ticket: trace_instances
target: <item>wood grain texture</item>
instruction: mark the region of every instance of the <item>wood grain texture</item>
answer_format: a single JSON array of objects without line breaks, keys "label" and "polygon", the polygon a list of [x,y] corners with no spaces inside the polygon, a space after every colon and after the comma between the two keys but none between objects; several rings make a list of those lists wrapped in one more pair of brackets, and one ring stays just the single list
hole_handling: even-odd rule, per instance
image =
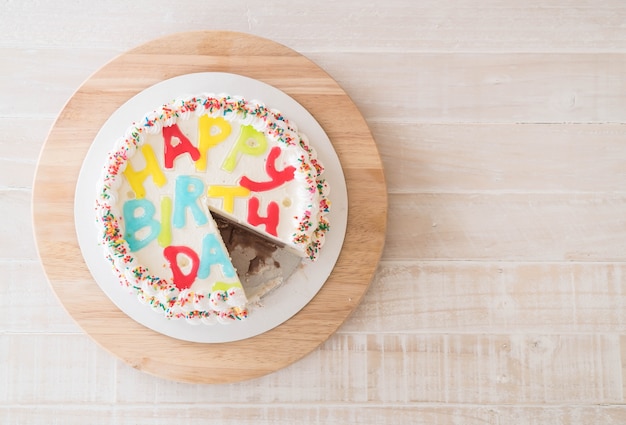
[{"label": "wood grain texture", "polygon": [[598,423],[617,425],[626,421],[626,409],[622,406],[592,406],[588,407],[548,406],[533,406],[527,407],[486,405],[475,407],[463,405],[436,405],[408,406],[394,408],[391,415],[389,407],[373,405],[350,411],[339,405],[298,407],[277,405],[248,405],[234,409],[230,404],[203,406],[185,404],[174,406],[115,406],[89,405],[62,407],[45,405],[29,408],[21,406],[0,409],[0,419],[4,419],[6,423],[16,423],[21,418],[28,417],[37,423],[60,425],[83,425],[86,416],[90,417],[90,424],[117,425],[131,423],[137,425],[165,424],[166,420],[160,418],[175,418],[179,420],[226,425],[265,425],[303,423],[318,425],[354,425],[366,423],[389,423],[389,415],[393,416],[394,423],[418,425],[441,425],[452,424],[475,425],[495,425],[513,423],[518,425],[563,424],[579,423],[584,424]]},{"label": "wood grain texture", "polygon": [[457,260],[550,261],[624,261],[626,257],[626,248],[623,243],[624,218],[626,213],[626,197],[622,194],[601,193],[583,194],[524,193],[514,194],[479,194],[427,193],[423,194],[392,194],[389,198],[390,209],[386,248],[383,255],[384,259],[407,260]]},{"label": "wood grain texture", "polygon": [[400,262],[382,262],[372,287],[348,324],[342,328],[342,332],[359,333],[388,333],[403,332],[424,334],[435,331],[446,333],[530,333],[561,332],[565,334],[604,333],[608,328],[623,333],[626,326],[624,314],[625,299],[622,284],[625,270],[623,263],[562,263],[447,261]]},{"label": "wood grain texture", "polygon": [[43,268],[38,260],[24,260],[18,261],[0,260],[0,275],[3,279],[4,285],[0,285],[0,299],[9,300],[6,306],[0,310],[0,322],[2,326],[0,333],[44,333],[48,332],[57,333],[80,333],[80,330],[62,308],[51,288],[40,285],[45,279]]},{"label": "wood grain texture", "polygon": [[367,403],[399,406],[420,403],[457,403],[470,404],[493,403],[540,404],[557,402],[575,403],[590,399],[595,403],[618,403],[622,398],[622,378],[611,372],[620,363],[620,339],[610,335],[564,335],[533,333],[511,335],[442,333],[438,335],[392,333],[375,335],[359,334],[338,334],[325,343],[313,354],[284,370],[255,380],[255,386],[246,390],[245,382],[208,388],[201,386],[180,393],[182,388],[152,381],[128,372],[125,367],[118,372],[119,380],[123,384],[119,391],[120,397],[137,403],[156,402],[195,402],[226,403],[245,391],[250,403],[270,403],[278,399],[284,403]]},{"label": "wood grain texture", "polygon": [[626,127],[622,124],[456,124],[426,124],[375,122],[371,127],[382,156],[388,188],[391,193],[534,193],[624,192],[626,177],[623,154],[623,142],[626,138]]},{"label": "wood grain texture", "polygon": [[[476,122],[497,123],[559,123],[624,122],[626,117],[623,94],[625,87],[622,75],[626,65],[626,57],[621,54],[549,54],[524,53],[504,54],[482,53],[457,53],[453,54],[410,52],[380,54],[344,53],[342,59],[360,70],[357,78],[344,78],[347,68],[340,68],[332,74],[359,105],[365,118],[376,121],[442,123]],[[383,61],[386,66],[385,78],[381,79],[375,68],[371,66],[371,61]],[[355,86],[368,87],[367,91],[357,90]],[[433,86],[434,79],[441,83]]]},{"label": "wood grain texture", "polygon": [[31,194],[28,190],[17,190],[0,190],[0,216],[12,225],[10,226],[3,226],[0,230],[0,238],[3,242],[0,246],[0,258],[16,260],[37,260],[37,253],[33,250],[34,246],[32,242],[34,234],[32,227],[29,206]]},{"label": "wood grain texture", "polygon": [[[63,10],[65,19],[47,21],[48,17],[58,12],[58,5],[38,0],[26,2],[7,2],[3,10],[6,36],[0,42],[4,46],[28,46],[73,47],[104,49],[119,45],[124,50],[163,35],[180,31],[181,27],[189,30],[218,29],[227,25],[230,29],[265,36],[303,51],[390,51],[404,52],[413,50],[454,52],[475,51],[514,51],[553,52],[586,50],[596,52],[625,50],[626,29],[621,24],[625,6],[620,1],[611,0],[600,3],[588,0],[543,2],[538,0],[528,1],[521,5],[515,2],[487,1],[477,4],[470,0],[422,0],[408,3],[403,0],[391,0],[384,3],[369,2],[316,4],[299,1],[288,7],[278,0],[255,3],[237,0],[201,8],[192,0],[179,1],[176,8],[167,7],[160,13],[151,13],[156,6],[152,1],[142,0],[118,7],[101,4],[77,3]],[[63,22],[72,22],[72,28],[68,32],[63,26]],[[121,21],[135,24],[120,25]],[[135,21],[141,16],[141,25]]]},{"label": "wood grain texture", "polygon": [[[495,424],[549,425],[626,424],[624,397],[626,342],[624,303],[624,162],[626,10],[622,0],[488,1],[451,0],[327,1],[212,2],[147,0],[67,3],[28,0],[0,2],[0,211],[5,224],[0,226],[0,424],[77,424],[169,424],[186,420],[210,424]],[[38,260],[29,219],[33,178],[39,150],[61,109],[84,80],[120,54],[156,38],[181,31],[226,29],[268,38],[294,49],[324,69],[353,100],[375,136],[391,198],[384,257],[362,302],[335,334],[305,357],[276,372],[246,382],[208,385],[181,383],[149,375],[108,354],[84,334],[53,295]],[[133,66],[144,68],[149,79],[157,79],[160,70],[146,68],[146,57],[137,56]],[[129,93],[135,82],[109,77],[109,82]],[[72,244],[57,266],[71,260],[77,249]],[[54,215],[64,211],[62,203],[49,210]],[[85,271],[71,268],[70,276]]]},{"label": "wood grain texture", "polygon": [[[173,35],[147,44],[122,55],[89,78],[71,98],[55,123],[39,158],[33,197],[34,221],[39,252],[48,277],[58,297],[80,326],[101,345],[134,367],[159,376],[190,382],[218,383],[242,380],[258,377],[289,365],[314,349],[331,335],[354,309],[369,285],[382,250],[386,224],[386,191],[379,157],[368,128],[355,106],[330,77],[311,62],[294,51],[268,40],[232,32],[193,32]],[[114,307],[91,278],[82,259],[73,230],[73,192],[83,158],[97,131],[114,110],[130,97],[142,89],[173,76],[209,70],[242,74],[273,85],[296,99],[319,121],[334,144],[345,173],[350,207],[345,242],[335,269],[317,296],[295,316],[271,331],[242,341],[210,345],[176,341],[141,326]],[[375,207],[367,203],[367,197],[373,195],[379,200]],[[349,122],[351,126],[350,134],[343,130]],[[60,242],[65,248],[63,253],[57,250]],[[344,119],[333,119],[341,112]]]},{"label": "wood grain texture", "polygon": [[[368,122],[415,123],[619,123],[624,121],[625,99],[618,94],[624,91],[622,76],[626,63],[625,55],[613,53],[583,53],[551,54],[491,52],[465,53],[436,53],[380,51],[368,53],[358,52],[313,52],[307,56],[331,75],[356,104]],[[7,94],[7,101],[0,104],[0,117],[38,116],[53,119],[76,89],[76,81],[83,81],[119,53],[113,50],[93,51],[74,47],[61,55],[51,48],[34,49],[0,49],[0,53],[11,54],[7,78],[0,82],[0,86]],[[255,76],[273,84],[273,79],[281,79],[286,88],[305,93],[308,85],[289,87],[288,68],[280,66],[271,73],[266,69],[262,54],[253,55],[258,66],[254,71]],[[161,80],[162,70],[146,65],[152,54],[134,54],[126,65],[142,69],[146,79],[154,83]],[[203,70],[205,66],[221,66],[208,56],[189,60],[190,70]],[[120,91],[133,85],[133,80],[110,77],[100,80],[100,84],[116,83]],[[334,87],[323,85],[323,73],[314,79],[322,93],[330,94]],[[25,82],[50,78],[50,86],[43,87]],[[38,97],[37,108],[31,108],[28,99]],[[234,58],[228,63],[233,66],[247,65]],[[190,43],[186,51],[193,53],[199,46]],[[176,69],[177,57],[173,54],[171,68]],[[385,78],[380,78],[378,67],[384,67]],[[17,73],[18,68],[27,70],[26,77]],[[432,85],[433,80],[442,81],[439,85]],[[84,58],[76,63],[75,58]]]}]

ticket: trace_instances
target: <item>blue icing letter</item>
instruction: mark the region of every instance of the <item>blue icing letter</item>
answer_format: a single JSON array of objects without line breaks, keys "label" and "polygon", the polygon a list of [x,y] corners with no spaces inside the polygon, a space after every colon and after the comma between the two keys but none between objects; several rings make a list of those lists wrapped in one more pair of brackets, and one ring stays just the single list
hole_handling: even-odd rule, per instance
[{"label": "blue icing letter", "polygon": [[183,175],[177,177],[176,182],[174,202],[173,226],[177,228],[181,228],[185,226],[186,220],[186,209],[189,208],[198,226],[206,224],[209,221],[198,203],[198,198],[204,193],[204,184],[199,178]]},{"label": "blue icing letter", "polygon": [[[125,238],[129,245],[131,252],[139,250],[143,248],[156,238],[160,232],[161,227],[159,222],[153,218],[155,211],[154,205],[149,201],[145,199],[134,199],[125,202],[123,208],[123,216],[126,229]],[[137,239],[136,235],[139,231],[146,227],[150,230],[148,235],[141,239]],[[137,210],[141,210],[140,214],[136,215]]]},{"label": "blue icing letter", "polygon": [[208,233],[203,239],[200,265],[197,276],[202,279],[209,277],[211,266],[216,265],[220,265],[224,276],[230,278],[235,277],[235,271],[230,260],[228,255],[214,233]]}]

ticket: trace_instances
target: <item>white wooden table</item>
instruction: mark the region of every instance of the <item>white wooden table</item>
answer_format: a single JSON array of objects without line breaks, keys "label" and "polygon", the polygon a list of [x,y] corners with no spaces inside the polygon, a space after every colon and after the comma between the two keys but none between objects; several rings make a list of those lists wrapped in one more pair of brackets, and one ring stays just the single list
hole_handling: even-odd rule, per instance
[{"label": "white wooden table", "polygon": [[[60,2],[5,1],[0,4],[0,229],[0,424],[167,424],[190,420],[219,424],[366,424],[515,424],[626,423],[622,359],[626,349],[626,7],[621,1],[438,1],[252,2],[142,1]],[[105,352],[78,328],[51,292],[36,252],[30,216],[32,182],[38,154],[58,112],[83,80],[118,54],[157,37],[179,31],[208,29],[241,31],[278,41],[312,59],[339,82],[363,113],[375,137],[384,162],[390,201],[387,243],[378,272],[362,304],[340,330],[312,354],[285,369],[252,381],[225,385],[191,385],[167,381],[139,372]]]}]

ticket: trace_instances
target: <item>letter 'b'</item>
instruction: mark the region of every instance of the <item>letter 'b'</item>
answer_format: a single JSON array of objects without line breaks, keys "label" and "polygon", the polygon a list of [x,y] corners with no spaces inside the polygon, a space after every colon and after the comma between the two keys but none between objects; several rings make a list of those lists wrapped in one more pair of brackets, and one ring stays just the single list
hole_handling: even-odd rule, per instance
[{"label": "letter 'b'", "polygon": [[[123,217],[126,224],[126,231],[125,238],[132,252],[142,249],[158,236],[161,228],[160,223],[153,217],[155,213],[155,207],[150,201],[143,199],[127,200],[123,207]],[[137,233],[146,227],[149,228],[149,232],[144,238],[137,238]],[[140,215],[136,215],[137,210],[142,210]]]}]

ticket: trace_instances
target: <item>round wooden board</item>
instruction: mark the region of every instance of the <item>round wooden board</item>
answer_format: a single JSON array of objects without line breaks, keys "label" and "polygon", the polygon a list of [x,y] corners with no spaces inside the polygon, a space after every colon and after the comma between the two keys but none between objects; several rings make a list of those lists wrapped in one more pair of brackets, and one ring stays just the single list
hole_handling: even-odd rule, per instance
[{"label": "round wooden board", "polygon": [[[311,61],[291,49],[272,41],[241,33],[205,31],[174,34],[148,43],[119,56],[90,77],[68,101],[52,128],[40,155],[33,192],[33,220],[38,251],[49,281],[62,304],[85,332],[104,348],[135,368],[167,379],[198,383],[223,383],[255,378],[275,371],[296,361],[312,351],[334,333],[356,307],[369,286],[383,248],[386,228],[387,196],[381,162],[375,143],[365,122],[355,105],[333,79]],[[230,343],[204,344],[176,340],[143,327],[118,309],[101,290],[87,269],[77,242],[73,214],[74,192],[82,162],[98,131],[111,114],[123,103],[141,91],[165,79],[194,72],[230,72],[253,78],[271,85],[290,95],[313,115],[328,135],[341,161],[347,184],[349,208],[347,231],[343,248],[333,272],[320,291],[299,313],[278,327],[255,337]]]}]

